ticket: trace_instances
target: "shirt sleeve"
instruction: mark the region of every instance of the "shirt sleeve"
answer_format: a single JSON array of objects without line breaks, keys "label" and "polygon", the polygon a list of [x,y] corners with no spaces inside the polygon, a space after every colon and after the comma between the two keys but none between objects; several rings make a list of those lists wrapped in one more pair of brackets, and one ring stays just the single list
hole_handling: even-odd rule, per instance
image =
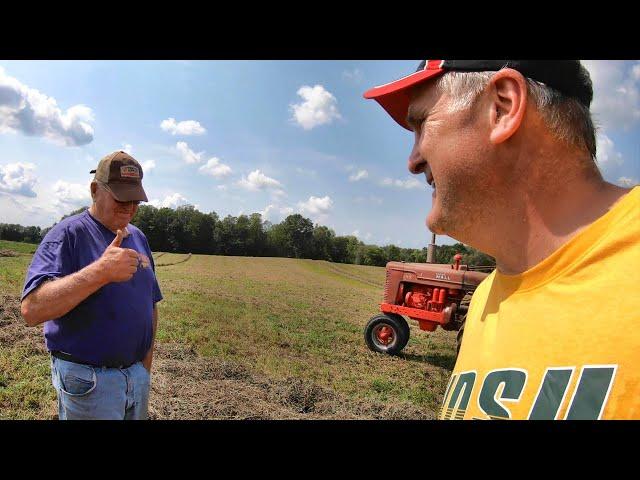
[{"label": "shirt sleeve", "polygon": [[59,240],[42,242],[37,249],[33,257],[27,272],[21,299],[22,300],[31,292],[48,279],[59,278],[71,274],[70,267],[73,263],[71,257],[71,252],[68,246],[68,242],[63,239]]}]

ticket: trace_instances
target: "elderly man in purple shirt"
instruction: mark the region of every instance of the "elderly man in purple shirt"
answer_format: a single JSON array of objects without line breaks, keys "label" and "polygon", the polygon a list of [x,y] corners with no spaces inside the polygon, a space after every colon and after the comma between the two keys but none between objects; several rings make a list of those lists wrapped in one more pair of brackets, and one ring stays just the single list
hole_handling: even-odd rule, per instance
[{"label": "elderly man in purple shirt", "polygon": [[108,155],[100,161],[90,188],[93,202],[88,210],[63,220],[51,229],[38,247],[27,273],[22,295],[21,312],[28,325],[33,326],[43,323],[46,345],[51,354],[52,382],[57,392],[60,419],[147,419],[151,366],[158,315],[156,304],[162,297],[156,278],[152,254],[146,238],[138,228],[129,224],[136,212],[140,201],[148,201],[142,186],[143,171],[138,162],[125,152],[119,151]]}]

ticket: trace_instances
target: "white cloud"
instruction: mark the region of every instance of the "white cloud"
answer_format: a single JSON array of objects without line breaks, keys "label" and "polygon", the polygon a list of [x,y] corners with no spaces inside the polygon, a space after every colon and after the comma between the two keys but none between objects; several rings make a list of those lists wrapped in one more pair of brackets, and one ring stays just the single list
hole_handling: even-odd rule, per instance
[{"label": "white cloud", "polygon": [[189,204],[188,200],[178,192],[168,195],[162,200],[155,199],[149,201],[149,204],[157,208],[162,208],[166,207],[174,209],[179,206]]},{"label": "white cloud", "polygon": [[420,188],[425,186],[425,184],[421,182],[414,178],[410,178],[404,181],[398,179],[384,178],[381,183],[382,186],[387,186],[407,189]]},{"label": "white cloud", "polygon": [[213,157],[208,160],[207,164],[200,167],[198,170],[204,174],[213,176],[215,178],[223,178],[227,176],[232,172],[231,168],[227,165],[221,163],[217,157]]},{"label": "white cloud", "polygon": [[151,171],[156,168],[156,162],[153,160],[146,160],[148,161],[144,161],[141,165],[143,170],[143,173],[147,173]]},{"label": "white cloud", "polygon": [[[46,204],[42,206],[34,204],[35,199],[27,198],[0,192],[0,212],[2,212],[2,218],[0,222],[7,223],[15,223],[26,226],[35,225],[33,226],[48,227],[59,220],[63,213],[69,213],[70,209],[66,209],[63,211],[54,208],[50,195]],[[38,196],[43,198],[43,195]]]},{"label": "white cloud", "polygon": [[301,213],[307,213],[311,215],[326,215],[331,209],[333,205],[333,201],[329,196],[325,196],[321,198],[312,196],[305,202],[299,202],[298,206]]},{"label": "white cloud", "polygon": [[340,114],[337,107],[337,99],[321,85],[316,85],[313,87],[307,86],[303,86],[296,92],[304,101],[300,103],[290,105],[290,108],[293,112],[293,119],[307,131],[317,126],[325,124],[329,124],[335,119],[341,118]]},{"label": "white cloud", "polygon": [[356,236],[354,237],[359,237],[360,235],[359,229],[358,231],[357,229],[353,231],[351,235]]},{"label": "white cloud", "polygon": [[13,133],[20,132],[26,135],[44,137],[60,145],[71,146],[78,146],[88,144],[93,140],[94,130],[90,123],[94,120],[92,109],[81,104],[70,107],[64,112],[59,108],[55,99],[23,84],[15,78],[8,76],[0,66],[0,133]]},{"label": "white cloud", "polygon": [[266,206],[265,209],[259,212],[262,216],[263,220],[267,220],[273,222],[278,222],[285,218],[289,215],[293,213],[293,209],[289,207],[283,207],[270,204],[271,205]]},{"label": "white cloud", "polygon": [[36,197],[37,195],[33,189],[38,180],[34,173],[36,166],[30,163],[20,163],[18,162],[4,166],[0,165],[0,191],[16,194],[28,197]]},{"label": "white cloud", "polygon": [[190,149],[187,143],[181,141],[176,143],[176,149],[182,157],[183,161],[189,164],[200,163],[204,154],[204,151],[197,153]]},{"label": "white cloud", "polygon": [[624,161],[622,156],[615,148],[614,142],[603,132],[599,131],[596,137],[597,162],[602,166],[613,164],[621,165]]},{"label": "white cloud", "polygon": [[59,180],[54,184],[53,189],[57,206],[62,209],[67,209],[71,207],[77,208],[90,205],[92,203],[91,199],[89,183],[84,185],[83,184],[71,183],[61,180]]},{"label": "white cloud", "polygon": [[130,155],[133,155],[133,149],[132,145],[128,144],[122,144],[122,150],[126,153]]},{"label": "white cloud", "polygon": [[351,182],[355,182],[368,177],[368,173],[367,170],[359,170],[358,172],[349,176],[349,181]]},{"label": "white cloud", "polygon": [[343,71],[342,75],[344,79],[352,83],[356,84],[356,85],[361,83],[363,79],[363,74],[361,70],[357,68],[354,69],[350,71],[349,70]]},{"label": "white cloud", "polygon": [[640,63],[634,63],[627,61],[583,61],[581,61],[590,73],[594,89],[594,96],[591,108],[596,124],[608,129],[622,128],[627,130],[640,119],[640,92],[639,88],[640,74]]},{"label": "white cloud", "polygon": [[226,191],[228,187],[225,185],[219,185],[218,184],[217,189],[224,191]]},{"label": "white cloud", "polygon": [[254,191],[263,190],[269,188],[276,188],[281,189],[282,185],[281,183],[274,179],[265,175],[258,169],[250,173],[247,178],[243,177],[238,183],[238,185],[250,191]]},{"label": "white cloud", "polygon": [[201,135],[206,133],[206,129],[197,121],[189,120],[177,122],[174,118],[170,117],[170,118],[163,120],[160,125],[161,129],[173,135]]},{"label": "white cloud", "polygon": [[618,183],[620,186],[627,187],[632,187],[637,185],[640,184],[640,183],[637,179],[623,176],[618,179]]}]

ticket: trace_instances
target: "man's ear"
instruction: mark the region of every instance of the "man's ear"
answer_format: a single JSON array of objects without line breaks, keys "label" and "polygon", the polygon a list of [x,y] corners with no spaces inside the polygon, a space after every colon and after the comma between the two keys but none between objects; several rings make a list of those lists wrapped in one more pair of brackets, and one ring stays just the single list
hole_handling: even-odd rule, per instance
[{"label": "man's ear", "polygon": [[490,114],[490,141],[494,144],[498,144],[507,140],[517,131],[521,124],[524,116],[528,98],[526,81],[523,75],[516,70],[507,68],[499,71],[491,78],[489,85],[491,111]]},{"label": "man's ear", "polygon": [[92,181],[90,185],[90,191],[92,200],[95,202],[95,199],[98,185],[97,184],[95,181]]}]

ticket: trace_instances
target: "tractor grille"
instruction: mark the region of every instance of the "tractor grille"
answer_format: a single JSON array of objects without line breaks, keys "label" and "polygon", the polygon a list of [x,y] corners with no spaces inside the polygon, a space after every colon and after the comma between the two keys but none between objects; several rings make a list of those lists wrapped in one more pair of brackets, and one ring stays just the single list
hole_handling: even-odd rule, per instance
[{"label": "tractor grille", "polygon": [[390,281],[390,272],[388,269],[386,272],[386,276],[384,289],[383,296],[383,302],[386,302],[386,300],[388,297],[388,293]]}]

